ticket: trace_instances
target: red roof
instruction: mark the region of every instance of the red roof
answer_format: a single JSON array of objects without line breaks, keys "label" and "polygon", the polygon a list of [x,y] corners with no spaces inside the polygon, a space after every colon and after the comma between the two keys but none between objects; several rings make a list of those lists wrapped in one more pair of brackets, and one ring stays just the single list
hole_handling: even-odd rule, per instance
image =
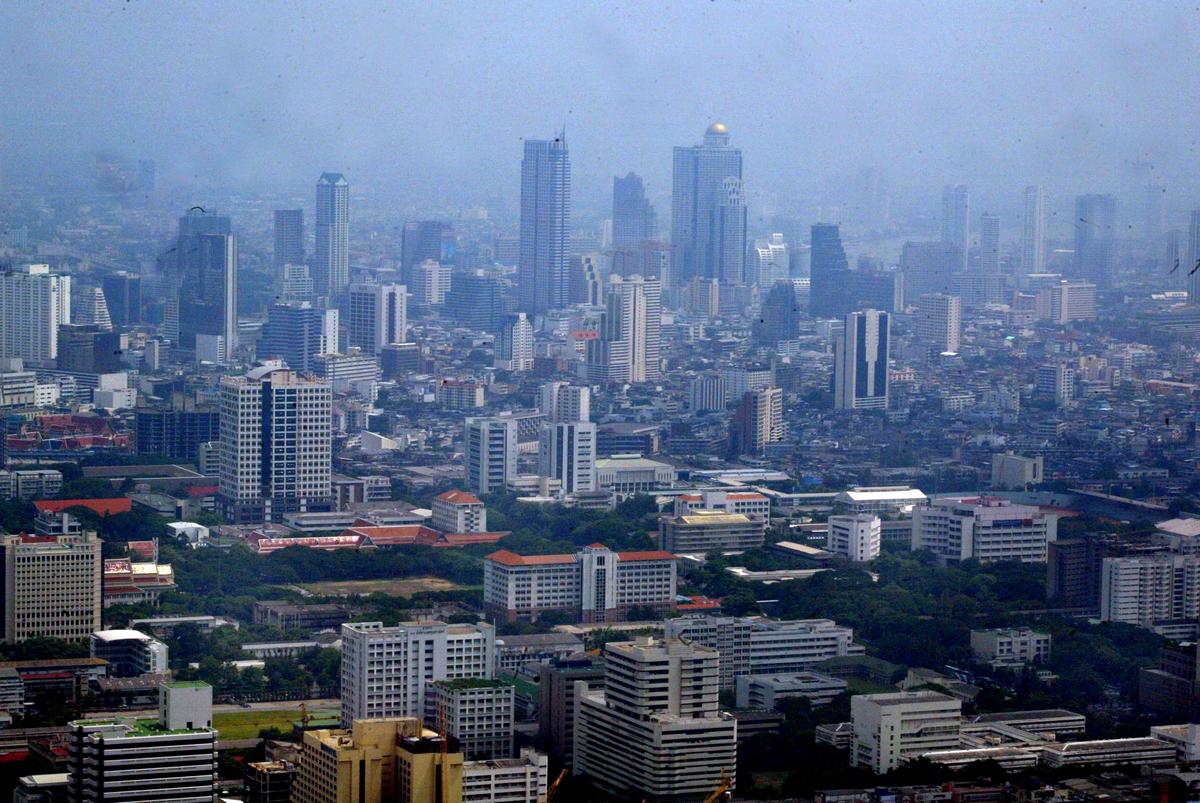
[{"label": "red roof", "polygon": [[509,550],[502,549],[487,556],[488,560],[505,565],[512,566],[547,565],[574,563],[576,558],[573,554],[560,554],[525,556],[519,555]]},{"label": "red roof", "polygon": [[671,552],[658,550],[647,550],[643,551],[638,551],[618,552],[619,559],[623,561],[640,561],[675,560],[675,556]]},{"label": "red roof", "polygon": [[57,513],[72,507],[84,507],[102,516],[112,514],[130,512],[132,507],[132,501],[127,497],[107,499],[77,499],[55,500],[42,500],[34,502],[36,509],[40,512],[48,511]]},{"label": "red roof", "polygon": [[142,541],[130,541],[127,545],[129,553],[143,558],[147,561],[154,561],[157,550],[156,547],[156,542],[152,540],[144,540]]},{"label": "red roof", "polygon": [[438,495],[435,499],[453,504],[481,504],[481,500],[473,494],[464,490],[451,490]]}]

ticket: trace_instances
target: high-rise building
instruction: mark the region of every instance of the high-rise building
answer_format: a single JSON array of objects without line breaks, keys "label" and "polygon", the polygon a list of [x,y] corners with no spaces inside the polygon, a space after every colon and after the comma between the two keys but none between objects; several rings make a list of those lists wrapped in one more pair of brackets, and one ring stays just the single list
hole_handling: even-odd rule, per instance
[{"label": "high-rise building", "polygon": [[635,383],[658,380],[660,373],[659,361],[661,329],[661,283],[656,279],[648,279],[640,276],[622,277],[613,274],[609,279],[605,295],[605,311],[602,316],[599,338],[587,341],[587,372],[590,380],[600,382]]},{"label": "high-rise building", "polygon": [[834,364],[835,408],[844,410],[865,409],[886,409],[888,402],[888,366],[890,354],[890,314],[876,310],[866,310],[847,314],[843,331],[836,341]]},{"label": "high-rise building", "polygon": [[676,283],[687,284],[697,277],[716,280],[723,284],[739,284],[744,282],[746,246],[746,211],[742,178],[742,151],[730,146],[730,133],[725,125],[718,122],[708,126],[702,145],[675,148],[673,160],[672,215],[672,277]]},{"label": "high-rise building", "polygon": [[782,341],[794,340],[799,336],[801,315],[794,284],[790,279],[783,279],[772,284],[762,303],[759,319],[753,328],[755,338],[758,342],[768,345],[775,345]]},{"label": "high-rise building", "polygon": [[755,241],[751,247],[746,267],[747,283],[755,284],[762,288],[772,287],[777,282],[790,279],[790,266],[789,247],[781,233],[774,233],[767,239]]},{"label": "high-rise building", "polygon": [[280,302],[311,302],[315,299],[314,286],[310,271],[307,265],[299,264],[288,264],[280,267],[275,273],[276,300]]},{"label": "high-rise building", "polygon": [[465,481],[468,488],[479,495],[505,491],[508,483],[517,476],[517,421],[511,418],[497,417],[472,417],[465,420]]},{"label": "high-rise building", "polygon": [[958,251],[953,245],[940,242],[906,242],[902,249],[899,268],[904,275],[906,291],[912,296],[933,293],[956,293],[959,281],[955,276],[960,273]]},{"label": "high-rise building", "polygon": [[442,306],[451,285],[451,266],[432,260],[423,260],[408,270],[409,277],[407,287],[411,290],[413,302],[420,307]]},{"label": "high-rise building", "polygon": [[38,636],[76,642],[89,640],[92,633],[100,629],[101,601],[101,543],[94,531],[53,536],[0,535],[0,553],[3,559],[2,573],[5,592],[3,603],[3,638],[6,643],[15,644]]},{"label": "high-rise building", "polygon": [[338,337],[339,313],[337,309],[323,309],[314,307],[307,302],[275,303],[268,311],[268,316],[263,328],[261,337],[256,346],[256,352],[259,359],[282,359],[290,369],[308,375],[315,370],[315,356],[338,351]]},{"label": "high-rise building", "polygon": [[[226,355],[231,355],[236,348],[238,335],[237,314],[237,271],[238,251],[236,234],[199,234],[188,238],[190,251],[187,257],[187,272],[179,277],[178,312],[180,347],[190,350],[196,349],[197,335],[207,335],[221,338]],[[181,232],[180,240],[185,240],[182,231],[189,214],[180,221]]]},{"label": "high-rise building", "polygon": [[358,720],[408,716],[422,716],[425,712],[427,690],[433,681],[493,677],[495,670],[495,633],[493,625],[482,623],[450,625],[435,621],[421,621],[386,627],[378,621],[342,624],[341,715],[344,727]]},{"label": "high-rise building", "polygon": [[219,505],[226,518],[238,524],[278,520],[284,513],[323,511],[331,509],[332,391],[328,383],[305,378],[294,371],[269,366],[255,369],[244,376],[225,376],[220,382]]},{"label": "high-rise building", "polygon": [[448,265],[454,264],[457,255],[455,231],[451,223],[444,221],[409,221],[404,224],[402,232],[401,263],[402,278],[407,284],[410,279],[412,268],[424,261],[429,260]]},{"label": "high-rise building", "polygon": [[581,653],[574,656],[558,659],[539,666],[539,703],[538,710],[539,728],[538,733],[540,745],[551,755],[559,759],[567,766],[573,766],[575,707],[577,683],[583,688],[602,689],[604,684],[604,663],[598,656]]},{"label": "high-rise building", "polygon": [[657,231],[656,213],[653,206],[647,198],[642,178],[637,174],[630,172],[623,178],[614,176],[613,183],[612,229],[612,247],[614,251],[634,253],[640,251],[643,243],[655,239]]},{"label": "high-rise building", "polygon": [[349,283],[349,185],[341,173],[323,173],[316,184],[316,243],[314,283],[317,293],[332,297],[339,295]]},{"label": "high-rise building", "polygon": [[479,677],[450,680],[436,680],[428,685],[425,712],[426,723],[440,730],[444,728],[445,734],[458,740],[462,752],[468,760],[497,759],[510,759],[513,751],[514,689],[512,684],[493,679]]},{"label": "high-rise building", "polygon": [[[598,306],[603,304],[603,289],[604,285],[599,263],[601,254],[578,254],[570,257],[569,264],[568,299],[571,304],[585,304],[589,306]],[[614,262],[620,262],[623,268],[631,262],[624,254],[618,255],[614,253]],[[614,268],[613,273],[618,276],[625,276],[629,271]]]},{"label": "high-rise building", "polygon": [[112,324],[119,328],[141,324],[141,276],[124,271],[118,271],[107,275],[102,279],[102,286]]},{"label": "high-rise building", "polygon": [[30,264],[17,266],[0,273],[0,358],[22,358],[30,366],[52,367],[58,354],[58,339],[60,327],[71,322],[70,277],[51,273],[48,264]]},{"label": "high-rise building", "polygon": [[1024,207],[1022,223],[1023,227],[1021,268],[1024,273],[1040,273],[1044,271],[1045,257],[1045,224],[1044,193],[1041,185],[1030,185],[1024,190],[1023,201]]},{"label": "high-rise building", "polygon": [[1112,195],[1082,195],[1076,199],[1074,229],[1074,278],[1085,279],[1101,287],[1107,286],[1112,278],[1116,224],[1116,200]]},{"label": "high-rise building", "polygon": [[274,213],[274,234],[273,265],[277,270],[286,265],[302,265],[305,261],[305,235],[302,209],[276,209]]},{"label": "high-rise building", "polygon": [[690,403],[689,407],[692,412],[712,412],[721,411],[726,408],[726,384],[721,376],[715,373],[708,373],[695,377],[690,383]]},{"label": "high-rise building", "polygon": [[596,490],[596,424],[589,421],[576,421],[544,425],[539,436],[539,475],[561,481],[561,489],[564,494],[579,493],[589,493]]},{"label": "high-rise building", "polygon": [[783,392],[781,388],[773,387],[744,393],[732,420],[730,428],[731,453],[735,455],[762,455],[769,444],[782,441],[785,433],[783,419]]},{"label": "high-rise building", "polygon": [[534,363],[534,340],[533,327],[525,312],[507,316],[500,326],[495,345],[494,366],[499,369],[517,372],[531,371]]},{"label": "high-rise building", "polygon": [[121,358],[123,350],[122,344],[127,342],[127,336],[111,331],[104,331],[96,324],[74,324],[61,326],[59,332],[59,351],[56,363],[59,370],[87,373],[114,373],[123,370]]},{"label": "high-rise building", "polygon": [[93,325],[103,330],[112,330],[112,323],[104,293],[100,287],[86,287],[81,289],[77,303],[73,311],[73,322],[78,324]]},{"label": "high-rise building", "polygon": [[563,381],[556,381],[541,385],[539,389],[538,408],[545,416],[547,422],[554,423],[582,421],[590,421],[590,388],[583,386],[575,386]]},{"label": "high-rise building", "polygon": [[980,220],[980,237],[979,270],[984,273],[994,274],[1000,272],[1000,216],[990,213],[984,213]]},{"label": "high-rise building", "polygon": [[564,132],[552,140],[525,140],[522,164],[521,187],[520,240],[517,280],[518,288],[518,309],[533,315],[568,306],[569,278],[568,266],[571,207],[571,172],[567,145]]},{"label": "high-rise building", "polygon": [[1188,283],[1188,302],[1191,306],[1200,304],[1200,270],[1196,270],[1200,263],[1200,210],[1194,210],[1190,213],[1187,255],[1186,263],[1181,269],[1189,270]]},{"label": "high-rise building", "polygon": [[594,784],[617,798],[661,802],[703,798],[717,786],[724,774],[735,775],[737,724],[732,715],[720,712],[718,701],[718,651],[676,639],[656,639],[648,637],[631,642],[610,642],[605,649],[606,670],[604,692],[590,690],[576,699],[574,771],[588,776]]},{"label": "high-rise building", "polygon": [[922,295],[918,300],[915,327],[917,338],[928,346],[929,350],[938,353],[958,353],[960,348],[962,321],[962,306],[960,297],[940,294]]},{"label": "high-rise building", "polygon": [[481,270],[468,273],[461,272],[452,274],[450,291],[446,294],[445,311],[458,325],[477,331],[491,332],[495,330],[499,324],[503,309],[503,303],[499,281],[496,277],[484,274]]},{"label": "high-rise building", "polygon": [[811,316],[821,318],[840,318],[850,312],[850,300],[848,290],[850,275],[847,258],[840,237],[839,227],[834,224],[814,224],[811,229],[810,298],[809,305]]},{"label": "high-rise building", "polygon": [[194,399],[181,393],[175,393],[158,406],[139,406],[135,413],[135,441],[138,455],[160,455],[191,463],[197,462],[200,445],[219,440],[219,412],[215,407],[196,404]]},{"label": "high-rise building", "polygon": [[408,295],[406,286],[393,284],[354,284],[349,287],[347,302],[348,311],[347,328],[348,346],[357,347],[367,354],[377,354],[387,345],[407,342],[407,311]]},{"label": "high-rise building", "polygon": [[970,228],[969,221],[970,213],[969,190],[965,185],[946,185],[943,190],[941,223],[942,241],[955,247],[959,255],[956,272],[966,272],[970,245]]}]

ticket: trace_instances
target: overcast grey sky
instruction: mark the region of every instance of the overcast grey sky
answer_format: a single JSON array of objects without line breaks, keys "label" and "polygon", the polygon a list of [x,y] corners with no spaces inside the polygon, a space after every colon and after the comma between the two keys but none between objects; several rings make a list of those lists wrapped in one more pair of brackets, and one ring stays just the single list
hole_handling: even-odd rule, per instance
[{"label": "overcast grey sky", "polygon": [[[960,180],[986,191],[1017,194],[1031,180],[1071,192],[1131,188],[1156,175],[1179,205],[1200,201],[1196,167],[1200,111],[1200,16],[1194,3],[1148,2],[878,2],[472,3],[264,3],[244,2],[17,2],[0,5],[0,139],[6,160],[108,148],[130,157],[155,157],[165,176],[199,175],[242,184],[307,188],[320,170],[344,170],[355,184],[411,194],[436,184],[470,198],[516,196],[521,137],[546,137],[565,122],[579,191],[599,193],[614,172],[641,171],[660,194],[669,182],[671,145],[697,142],[709,120],[723,119],[746,152],[747,182],[756,194],[789,197],[870,164],[882,166],[898,188]],[[1135,178],[1133,164],[1150,165]]]}]

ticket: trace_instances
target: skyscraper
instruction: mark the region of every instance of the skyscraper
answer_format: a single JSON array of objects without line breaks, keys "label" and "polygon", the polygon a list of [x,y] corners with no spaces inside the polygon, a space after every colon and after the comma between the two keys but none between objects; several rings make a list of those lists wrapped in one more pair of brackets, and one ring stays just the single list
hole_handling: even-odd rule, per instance
[{"label": "skyscraper", "polygon": [[943,190],[941,226],[942,230],[942,241],[953,245],[960,252],[959,272],[966,272],[970,242],[969,219],[970,214],[969,191],[965,185],[946,185]]},{"label": "skyscraper", "polygon": [[464,327],[478,331],[494,331],[499,324],[503,305],[499,281],[495,276],[486,275],[479,270],[468,273],[459,272],[452,274],[450,291],[446,294],[445,311],[455,322]]},{"label": "skyscraper", "polygon": [[349,283],[348,238],[349,216],[349,194],[348,183],[341,173],[323,173],[316,184],[316,243],[314,284],[317,292],[331,297],[340,294]]},{"label": "skyscraper", "polygon": [[786,340],[793,340],[798,336],[801,317],[794,284],[790,279],[784,279],[772,284],[762,304],[759,319],[753,328],[755,339],[759,342],[770,346]]},{"label": "skyscraper", "polygon": [[71,320],[70,277],[51,273],[48,264],[30,264],[16,267],[0,273],[0,358],[20,357],[31,365],[51,367],[58,354],[58,336],[60,327]]},{"label": "skyscraper", "polygon": [[1190,215],[1187,254],[1186,263],[1180,268],[1189,271],[1188,282],[1188,304],[1193,305],[1200,305],[1200,270],[1195,270],[1200,263],[1200,210],[1193,210]]},{"label": "skyscraper", "polygon": [[769,444],[782,441],[784,436],[783,411],[783,392],[781,388],[775,387],[744,392],[733,417],[730,428],[730,449],[732,455],[761,455]]},{"label": "skyscraper", "polygon": [[469,490],[479,494],[487,494],[505,491],[508,482],[517,476],[517,422],[514,418],[496,417],[470,417],[465,420],[465,482]]},{"label": "skyscraper", "polygon": [[274,237],[273,264],[277,270],[286,265],[302,265],[305,261],[303,209],[279,209],[274,211]]},{"label": "skyscraper", "polygon": [[313,380],[286,369],[259,367],[242,376],[223,376],[219,390],[220,419],[218,504],[227,519],[236,523],[255,523],[278,520],[286,512],[331,510],[332,393],[330,384]]},{"label": "skyscraper", "polygon": [[590,420],[590,388],[583,386],[575,386],[563,381],[555,381],[540,385],[537,408],[545,415],[547,421],[553,423]]},{"label": "skyscraper", "polygon": [[846,315],[844,330],[836,342],[834,368],[835,408],[844,410],[865,409],[886,409],[888,401],[888,364],[890,352],[890,313],[874,310],[864,310]]},{"label": "skyscraper", "polygon": [[1044,267],[1045,214],[1044,209],[1044,194],[1041,185],[1029,185],[1024,192],[1024,205],[1021,270],[1026,273],[1041,273]]},{"label": "skyscraper", "polygon": [[533,315],[568,306],[569,274],[568,268],[571,203],[571,174],[567,144],[564,133],[552,140],[526,140],[521,175],[520,237],[517,280],[518,288],[518,309]]},{"label": "skyscraper", "polygon": [[385,345],[407,342],[407,289],[404,285],[388,284],[354,284],[349,287],[347,303],[348,310],[347,329],[348,346],[359,347],[367,354],[378,354]]},{"label": "skyscraper", "polygon": [[708,126],[702,145],[674,148],[673,164],[672,211],[673,280],[684,285],[697,277],[719,280],[722,284],[738,284],[744,281],[746,211],[742,181],[742,151],[730,146],[730,135],[727,127],[719,122]]},{"label": "skyscraper", "polygon": [[141,323],[141,276],[124,271],[119,271],[106,275],[101,282],[110,317],[114,326],[119,327],[132,326]]},{"label": "skyscraper", "polygon": [[980,272],[993,274],[1000,272],[1000,216],[990,213],[984,213],[980,220],[980,239],[979,268]]},{"label": "skyscraper", "polygon": [[613,183],[612,229],[612,246],[614,251],[637,253],[643,242],[654,240],[657,232],[656,214],[653,206],[647,198],[642,178],[631,171],[623,178],[614,176]]},{"label": "skyscraper", "polygon": [[314,359],[319,354],[338,352],[338,335],[339,313],[337,309],[326,309],[316,308],[306,302],[275,303],[269,310],[267,319],[256,347],[257,356],[261,359],[277,358],[284,360],[288,367],[295,371],[306,374],[314,372],[316,367]]},{"label": "skyscraper", "polygon": [[456,240],[453,225],[445,221],[409,221],[404,224],[402,231],[401,264],[402,278],[405,283],[409,282],[412,268],[427,260],[449,265],[454,263],[456,255]]},{"label": "skyscraper", "polygon": [[661,327],[661,285],[657,279],[647,279],[641,276],[621,277],[613,274],[609,279],[605,295],[605,310],[602,316],[600,335],[597,339],[587,341],[587,372],[591,381],[630,383],[658,380]]},{"label": "skyscraper", "polygon": [[917,305],[917,316],[915,326],[916,336],[932,351],[939,354],[948,352],[958,353],[960,347],[962,315],[961,297],[938,293],[920,296]]},{"label": "skyscraper", "polygon": [[562,493],[588,493],[596,490],[597,425],[589,421],[572,421],[544,425],[539,434],[539,475],[561,481]]},{"label": "skyscraper", "polygon": [[193,250],[187,255],[190,265],[187,273],[181,276],[178,295],[179,305],[178,311],[180,346],[185,349],[195,349],[198,334],[221,337],[226,355],[231,355],[237,346],[237,270],[238,252],[236,234],[201,234],[189,239]]},{"label": "skyscraper", "polygon": [[746,273],[747,283],[755,284],[761,289],[771,288],[776,282],[790,277],[789,245],[784,240],[782,233],[773,233],[768,239],[756,240],[749,250],[749,259],[746,264]]},{"label": "skyscraper", "polygon": [[850,311],[850,301],[848,287],[850,278],[847,258],[840,237],[839,227],[835,224],[818,224],[811,227],[810,310],[811,316],[820,318],[841,317]]},{"label": "skyscraper", "polygon": [[495,343],[494,366],[499,369],[517,372],[532,371],[534,359],[533,340],[533,328],[525,313],[517,313],[508,317],[502,322]]},{"label": "skyscraper", "polygon": [[105,331],[112,329],[112,322],[103,290],[99,287],[86,287],[81,290],[73,313],[74,323],[94,325]]},{"label": "skyscraper", "polygon": [[1112,279],[1116,217],[1116,201],[1112,195],[1089,194],[1077,197],[1075,208],[1075,226],[1074,277],[1090,280],[1100,287],[1105,287]]}]

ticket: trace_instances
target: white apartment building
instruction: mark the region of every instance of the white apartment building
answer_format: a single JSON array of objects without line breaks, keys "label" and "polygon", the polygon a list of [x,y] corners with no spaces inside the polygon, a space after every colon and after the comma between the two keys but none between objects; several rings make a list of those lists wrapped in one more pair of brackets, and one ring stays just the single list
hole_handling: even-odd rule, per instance
[{"label": "white apartment building", "polygon": [[547,422],[554,423],[590,420],[590,387],[578,386],[562,381],[555,381],[540,385],[538,397],[538,408],[545,416]]},{"label": "white apartment building", "polygon": [[100,628],[102,579],[101,543],[94,531],[52,536],[2,535],[4,599],[3,610],[4,641],[12,645],[34,637],[49,637],[72,641],[86,641]]},{"label": "white apartment building", "polygon": [[760,492],[747,491],[702,490],[696,493],[681,494],[675,498],[674,509],[675,515],[686,515],[696,510],[709,510],[741,514],[753,520],[770,524],[770,499]]},{"label": "white apartment building", "polygon": [[493,678],[495,663],[495,632],[491,625],[484,623],[450,625],[440,622],[406,622],[389,628],[377,621],[342,624],[341,711],[343,726],[350,727],[355,719],[375,719],[387,717],[420,717],[424,714],[428,690],[433,681],[472,678]]},{"label": "white apartment building", "polygon": [[623,621],[632,608],[646,608],[664,614],[673,608],[677,582],[675,558],[671,553],[659,551],[614,552],[601,544],[591,544],[575,554],[524,556],[503,549],[486,556],[484,567],[484,607],[487,615],[497,621],[535,620],[546,611],[564,612],[585,622]]},{"label": "white apartment building", "polygon": [[549,782],[548,757],[531,749],[523,749],[519,758],[510,758],[463,762],[463,803],[539,803],[546,797]]},{"label": "white apartment building", "polygon": [[915,508],[913,513],[912,550],[928,549],[933,552],[942,564],[953,564],[973,558],[983,563],[1016,560],[1024,562],[1047,562],[1047,543],[1056,537],[1057,517],[1043,512],[1035,506],[1018,505],[997,497],[971,496],[935,499],[929,505]]},{"label": "white apartment building", "polygon": [[451,267],[434,260],[425,260],[411,267],[410,288],[414,303],[420,306],[437,306],[443,304],[451,285]]},{"label": "white apartment building", "polygon": [[457,738],[465,758],[469,760],[511,758],[513,749],[514,687],[499,680],[478,678],[435,681],[428,686],[425,713],[425,723],[430,728]]},{"label": "white apartment building", "polygon": [[533,326],[525,313],[521,312],[508,317],[503,321],[495,342],[493,364],[495,368],[515,372],[523,372],[532,370],[534,363],[534,333]]},{"label": "white apartment building", "polygon": [[589,776],[593,783],[620,799],[656,801],[703,799],[719,784],[723,772],[733,776],[736,769],[736,719],[718,709],[717,667],[719,659],[715,650],[675,639],[646,639],[607,644],[604,691],[578,689],[575,704],[574,771]]},{"label": "white apartment building", "polygon": [[479,495],[504,491],[507,484],[516,478],[518,450],[517,434],[518,424],[515,419],[502,417],[469,417],[465,423],[465,478],[468,488]]},{"label": "white apartment building", "polygon": [[487,531],[487,514],[485,505],[472,493],[460,490],[452,490],[440,494],[433,499],[431,523],[433,528],[448,533],[481,533]]},{"label": "white apartment building", "polygon": [[377,355],[385,345],[407,343],[407,307],[408,293],[405,285],[389,284],[354,284],[349,287],[347,293],[347,346],[360,348],[366,354]]},{"label": "white apartment building", "polygon": [[991,663],[994,667],[1007,666],[1020,666],[1031,663],[1040,663],[1049,660],[1051,652],[1051,635],[1026,628],[997,628],[999,629],[971,630],[970,637],[972,652],[977,659]]},{"label": "white apartment building", "polygon": [[836,554],[842,555],[855,562],[871,561],[880,555],[882,525],[879,517],[871,514],[831,515],[828,520],[827,549]]},{"label": "white apartment building", "polygon": [[689,390],[690,400],[689,409],[693,412],[713,412],[725,410],[727,398],[726,393],[726,383],[719,374],[710,373],[694,377],[691,381]]},{"label": "white apartment building", "polygon": [[852,629],[827,619],[793,620],[777,620],[764,617],[722,617],[695,615],[670,619],[665,622],[665,636],[683,639],[718,650],[720,657],[719,667],[721,688],[733,688],[737,677],[744,675],[778,675],[806,671],[814,664],[833,657],[864,654],[863,647],[854,643]]},{"label": "white apartment building", "polygon": [[962,313],[962,302],[959,296],[939,294],[921,295],[918,299],[915,330],[918,338],[932,350],[941,353],[958,353],[961,345]]},{"label": "white apartment building", "polygon": [[220,418],[218,503],[226,518],[238,524],[279,520],[284,513],[331,510],[332,392],[330,385],[278,367],[265,366],[238,377],[224,376],[220,383],[219,408]]},{"label": "white apartment building", "polygon": [[58,354],[58,332],[61,325],[71,323],[71,277],[51,273],[48,264],[29,264],[8,268],[0,273],[0,358],[21,358],[29,365],[52,367]]},{"label": "white apartment building", "polygon": [[596,468],[597,432],[596,423],[577,421],[551,424],[543,426],[539,435],[539,475],[560,481],[562,494],[591,492],[596,490]]},{"label": "white apartment building", "polygon": [[1102,563],[1100,613],[1100,620],[1123,622],[1152,629],[1157,622],[1200,618],[1200,555],[1190,554],[1184,555],[1158,553],[1139,556],[1105,558]]},{"label": "white apartment building", "polygon": [[590,382],[636,383],[656,380],[660,375],[661,283],[657,278],[646,278],[639,275],[624,277],[614,274],[609,277],[605,295],[605,310],[602,317],[598,338],[587,341],[585,371]]},{"label": "white apartment building", "polygon": [[917,691],[868,695],[857,695],[851,698],[851,713],[853,728],[852,765],[867,768],[877,774],[885,773],[930,751],[958,749],[960,742],[961,718],[961,700],[933,691]]}]

